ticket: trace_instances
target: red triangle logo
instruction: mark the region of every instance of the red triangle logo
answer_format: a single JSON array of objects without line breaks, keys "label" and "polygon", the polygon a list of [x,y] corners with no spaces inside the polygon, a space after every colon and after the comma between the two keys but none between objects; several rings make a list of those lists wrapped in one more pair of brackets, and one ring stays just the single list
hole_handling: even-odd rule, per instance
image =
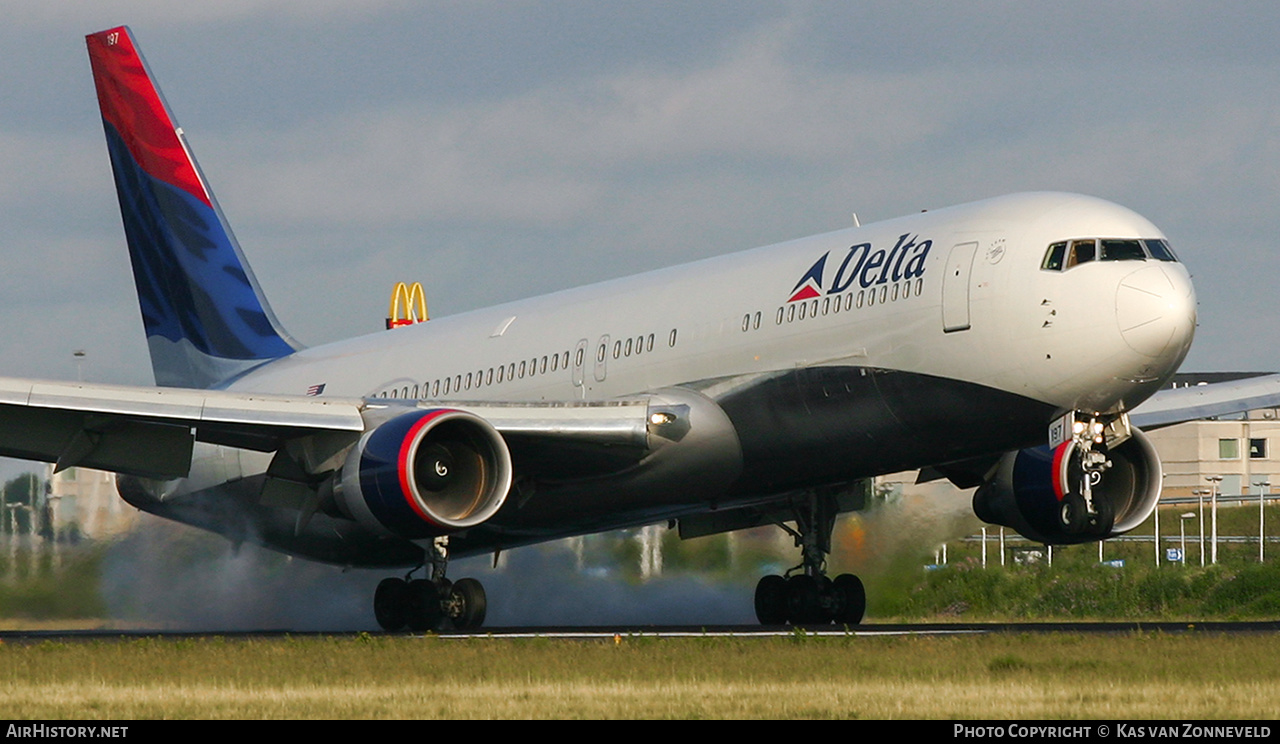
[{"label": "red triangle logo", "polygon": [[811,285],[807,285],[792,296],[788,301],[789,302],[799,301],[819,297],[820,293]]}]

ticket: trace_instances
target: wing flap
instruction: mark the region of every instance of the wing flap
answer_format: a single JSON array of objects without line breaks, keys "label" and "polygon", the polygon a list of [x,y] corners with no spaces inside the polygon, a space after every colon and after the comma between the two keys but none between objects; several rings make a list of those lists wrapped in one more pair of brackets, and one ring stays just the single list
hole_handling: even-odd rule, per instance
[{"label": "wing flap", "polygon": [[153,478],[180,478],[189,472],[193,443],[199,441],[266,451],[278,449],[285,441],[323,431],[362,432],[361,399],[319,399],[297,396],[248,395],[234,392],[55,382],[0,378],[0,455],[57,463],[58,469],[81,466]]}]

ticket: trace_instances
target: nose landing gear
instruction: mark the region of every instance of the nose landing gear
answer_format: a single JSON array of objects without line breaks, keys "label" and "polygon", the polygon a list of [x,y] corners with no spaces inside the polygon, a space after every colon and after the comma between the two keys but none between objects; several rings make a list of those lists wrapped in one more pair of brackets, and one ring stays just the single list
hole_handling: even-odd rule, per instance
[{"label": "nose landing gear", "polygon": [[1106,472],[1113,466],[1104,449],[1103,425],[1095,421],[1085,425],[1076,425],[1071,441],[1061,446],[1070,447],[1065,479],[1073,488],[1062,496],[1058,514],[1059,525],[1066,534],[1106,538],[1113,528],[1115,519],[1115,506],[1100,492]]},{"label": "nose landing gear", "polygon": [[826,555],[831,551],[831,538],[838,512],[835,497],[824,493],[810,492],[791,506],[796,526],[794,530],[784,524],[777,525],[793,536],[796,546],[801,548],[802,562],[782,575],[766,575],[757,584],[754,601],[757,618],[762,625],[812,625],[833,623],[847,625],[859,625],[865,613],[866,603],[865,589],[860,579],[852,574],[842,574],[832,580],[826,576]]}]

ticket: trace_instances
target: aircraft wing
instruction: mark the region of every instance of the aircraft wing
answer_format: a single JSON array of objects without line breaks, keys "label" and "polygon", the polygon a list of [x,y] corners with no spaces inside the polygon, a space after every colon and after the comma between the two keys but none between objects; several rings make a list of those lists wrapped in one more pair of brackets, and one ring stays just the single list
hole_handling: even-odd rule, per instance
[{"label": "aircraft wing", "polygon": [[1153,429],[1193,420],[1238,413],[1263,408],[1280,407],[1280,373],[1234,381],[1161,390],[1130,413],[1130,421],[1142,429]]},{"label": "aircraft wing", "polygon": [[[486,420],[503,435],[517,464],[542,474],[567,476],[615,470],[640,460],[647,451],[649,406],[654,402],[648,396],[600,403],[469,403],[452,401],[438,406],[429,402],[374,399],[295,396],[177,388],[160,388],[0,378],[0,455],[55,463],[58,469],[81,466],[159,479],[187,476],[195,441],[269,452],[279,450],[290,442],[318,435],[337,435],[340,442],[354,442],[368,427],[366,415],[385,408],[444,407],[468,411]],[[573,472],[557,471],[557,463],[572,463]]]}]

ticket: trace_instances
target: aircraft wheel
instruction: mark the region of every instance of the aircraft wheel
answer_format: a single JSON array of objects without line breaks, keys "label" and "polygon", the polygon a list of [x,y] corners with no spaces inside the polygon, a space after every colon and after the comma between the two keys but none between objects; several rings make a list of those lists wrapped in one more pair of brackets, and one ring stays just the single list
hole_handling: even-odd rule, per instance
[{"label": "aircraft wheel", "polygon": [[755,610],[758,621],[763,625],[780,625],[785,624],[787,617],[787,580],[779,575],[767,575],[759,580],[755,591],[754,602]]},{"label": "aircraft wheel", "polygon": [[789,617],[793,625],[810,624],[822,622],[822,610],[819,593],[819,585],[815,577],[805,574],[796,574],[787,579],[787,604]]},{"label": "aircraft wheel", "polygon": [[453,584],[450,590],[450,615],[456,629],[467,630],[478,628],[483,624],[487,609],[487,600],[485,592],[481,583],[474,579],[464,578]]},{"label": "aircraft wheel", "polygon": [[403,628],[407,622],[409,599],[409,588],[407,582],[399,578],[387,578],[380,582],[375,590],[374,603],[375,617],[380,627],[387,631],[397,631]]},{"label": "aircraft wheel", "polygon": [[865,613],[866,603],[866,597],[864,585],[857,576],[850,574],[841,574],[833,581],[834,611],[834,620],[837,624],[850,625],[856,625],[860,624]]},{"label": "aircraft wheel", "polygon": [[410,629],[416,632],[430,631],[437,629],[443,617],[439,593],[436,587],[430,580],[418,579],[408,583],[408,601],[407,624]]},{"label": "aircraft wheel", "polygon": [[1065,494],[1059,506],[1059,524],[1067,534],[1075,535],[1083,531],[1087,524],[1089,516],[1086,503],[1081,495],[1073,492]]},{"label": "aircraft wheel", "polygon": [[1088,518],[1091,531],[1101,539],[1109,535],[1114,525],[1115,517],[1114,505],[1108,499],[1095,498],[1094,504],[1096,513]]}]

